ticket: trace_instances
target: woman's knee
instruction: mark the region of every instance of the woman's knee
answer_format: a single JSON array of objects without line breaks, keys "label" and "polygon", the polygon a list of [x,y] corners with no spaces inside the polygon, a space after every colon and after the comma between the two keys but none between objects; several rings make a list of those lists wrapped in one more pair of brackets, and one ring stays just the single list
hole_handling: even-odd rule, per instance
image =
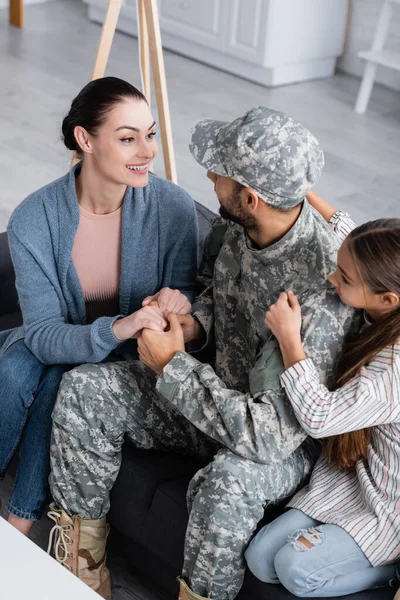
[{"label": "woman's knee", "polygon": [[65,367],[57,366],[48,366],[41,379],[38,389],[36,390],[35,397],[31,410],[33,410],[37,416],[37,418],[45,418],[47,415],[50,416],[54,407],[56,400],[61,380],[65,371]]},{"label": "woman's knee", "polygon": [[0,408],[4,401],[8,408],[13,405],[22,405],[23,408],[28,408],[33,401],[35,393],[39,385],[40,380],[46,368],[27,348],[22,341],[14,344],[4,353],[0,360]]}]

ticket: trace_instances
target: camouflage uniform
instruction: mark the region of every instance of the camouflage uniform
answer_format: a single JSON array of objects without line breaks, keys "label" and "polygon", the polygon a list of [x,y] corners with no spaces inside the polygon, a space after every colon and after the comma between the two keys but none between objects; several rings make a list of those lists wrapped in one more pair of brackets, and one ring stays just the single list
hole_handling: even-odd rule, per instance
[{"label": "camouflage uniform", "polygon": [[[352,311],[341,303],[326,280],[328,273],[334,269],[339,242],[319,215],[304,201],[301,214],[293,228],[278,242],[264,249],[257,249],[240,226],[216,220],[206,246],[202,269],[204,289],[193,308],[193,314],[202,323],[207,335],[206,345],[214,351],[215,365],[205,364],[186,352],[178,352],[158,378],[139,362],[81,366],[65,375],[53,415],[54,423],[51,453],[52,471],[50,481],[55,502],[68,513],[96,520],[109,510],[109,494],[119,470],[121,450],[125,434],[137,447],[162,449],[209,457],[211,462],[194,477],[188,489],[189,521],[186,537],[183,576],[196,594],[221,600],[231,600],[239,591],[244,575],[243,553],[266,505],[293,495],[309,474],[316,456],[316,450],[298,423],[279,381],[283,366],[279,347],[264,323],[265,312],[282,291],[291,289],[298,295],[303,311],[303,338],[306,352],[320,369],[323,381],[328,380],[344,334],[351,324]],[[283,204],[293,206],[301,201],[322,167],[323,159],[316,140],[302,127],[280,113],[257,108],[240,120],[240,132],[248,125],[248,137],[253,136],[258,155],[270,168],[270,181],[260,169],[257,193],[268,202],[280,195]],[[251,162],[237,150],[235,169],[242,169],[244,176],[217,164],[214,148],[222,146],[228,153],[234,142],[231,124],[218,127],[207,122],[197,127],[192,142],[192,152],[201,163],[217,172],[246,183]],[[225,147],[221,140],[221,127],[227,127]],[[261,133],[253,130],[264,117]],[[209,144],[210,135],[220,137]]]}]

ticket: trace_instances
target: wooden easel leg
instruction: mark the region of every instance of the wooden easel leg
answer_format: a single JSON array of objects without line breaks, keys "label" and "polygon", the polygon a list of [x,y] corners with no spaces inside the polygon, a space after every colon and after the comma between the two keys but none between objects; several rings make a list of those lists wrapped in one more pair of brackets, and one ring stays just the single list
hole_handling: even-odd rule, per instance
[{"label": "wooden easel leg", "polygon": [[119,15],[121,8],[122,0],[109,0],[109,3],[105,19],[102,30],[94,67],[92,75],[92,80],[103,77],[105,72],[111,48],[112,43],[115,33]]},{"label": "wooden easel leg", "polygon": [[148,29],[150,51],[157,104],[160,126],[165,168],[165,173],[167,178],[177,184],[177,178],[176,165],[172,137],[172,133],[165,72],[160,29],[158,13],[157,0],[143,0],[146,12],[146,17]]},{"label": "wooden easel leg", "polygon": [[24,28],[24,7],[23,0],[9,0],[9,22],[10,24],[19,28]]},{"label": "wooden easel leg", "polygon": [[141,68],[142,78],[143,92],[150,106],[151,102],[150,64],[149,40],[145,10],[144,0],[137,0],[138,4],[138,25],[139,29],[138,33]]}]

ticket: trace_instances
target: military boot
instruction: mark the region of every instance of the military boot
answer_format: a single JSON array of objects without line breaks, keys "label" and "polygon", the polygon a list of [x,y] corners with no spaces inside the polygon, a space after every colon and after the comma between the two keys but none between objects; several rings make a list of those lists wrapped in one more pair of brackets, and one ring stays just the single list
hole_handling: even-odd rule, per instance
[{"label": "military boot", "polygon": [[179,600],[208,600],[203,597],[191,591],[189,587],[186,583],[182,578],[178,578],[179,583],[180,585],[179,596]]},{"label": "military boot", "polygon": [[100,519],[92,520],[84,519],[78,516],[71,517],[51,503],[48,515],[55,523],[50,533],[48,553],[54,548],[54,556],[56,560],[106,600],[111,600],[111,584],[110,573],[106,565],[106,542],[109,530],[105,517]]}]

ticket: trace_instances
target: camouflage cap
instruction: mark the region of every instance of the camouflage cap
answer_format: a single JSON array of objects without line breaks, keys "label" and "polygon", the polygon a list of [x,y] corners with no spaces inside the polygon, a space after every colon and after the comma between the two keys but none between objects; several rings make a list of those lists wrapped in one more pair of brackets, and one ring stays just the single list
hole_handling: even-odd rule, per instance
[{"label": "camouflage cap", "polygon": [[306,194],[312,187],[319,176],[324,165],[324,154],[315,137],[303,126],[285,114],[259,105],[231,123],[206,119],[198,123],[191,132],[190,150],[196,161],[208,170],[220,175],[231,178],[255,191],[266,203],[283,208],[289,208],[301,202]]}]

